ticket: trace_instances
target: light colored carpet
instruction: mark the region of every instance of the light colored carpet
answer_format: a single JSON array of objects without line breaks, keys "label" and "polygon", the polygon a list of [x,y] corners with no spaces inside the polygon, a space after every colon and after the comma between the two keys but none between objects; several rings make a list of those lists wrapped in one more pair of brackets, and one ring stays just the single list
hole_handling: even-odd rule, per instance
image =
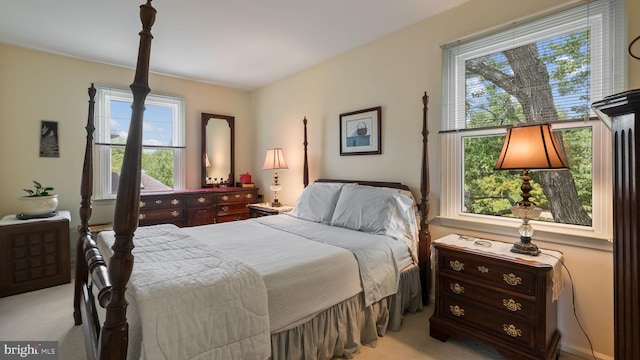
[{"label": "light colored carpet", "polygon": [[[8,297],[0,298],[0,341],[59,341],[59,360],[85,360],[86,356],[82,328],[73,324],[73,283]],[[504,359],[495,350],[473,341],[449,338],[446,342],[441,342],[428,336],[428,319],[433,310],[433,306],[429,306],[419,313],[407,315],[400,332],[390,332],[379,340],[376,348],[364,347],[355,360],[419,359],[424,360],[450,360],[454,359],[477,360],[495,360]],[[580,358],[562,352],[560,360],[575,360]]]}]

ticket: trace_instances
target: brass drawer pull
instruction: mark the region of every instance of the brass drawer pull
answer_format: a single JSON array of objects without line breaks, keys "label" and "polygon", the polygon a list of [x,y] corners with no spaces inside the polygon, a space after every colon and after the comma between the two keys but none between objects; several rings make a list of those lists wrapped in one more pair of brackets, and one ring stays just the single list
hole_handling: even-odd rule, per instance
[{"label": "brass drawer pull", "polygon": [[229,207],[227,206],[222,206],[221,210],[224,212],[228,211]]},{"label": "brass drawer pull", "polygon": [[522,308],[521,304],[512,299],[506,300],[508,299],[503,299],[503,306],[509,310],[514,312],[522,310]]},{"label": "brass drawer pull", "polygon": [[240,198],[240,196],[242,195],[238,194],[233,195],[236,197],[234,198]]},{"label": "brass drawer pull", "polygon": [[226,201],[227,200],[230,198],[226,195],[224,195],[223,197],[222,195],[222,200]]},{"label": "brass drawer pull", "polygon": [[142,220],[146,218],[146,215],[144,214],[139,214],[139,220]]},{"label": "brass drawer pull", "polygon": [[488,273],[489,271],[489,269],[487,267],[483,266],[478,266],[478,271],[484,274]]},{"label": "brass drawer pull", "polygon": [[246,195],[246,197],[247,199],[251,199],[253,196],[254,195],[250,193]]},{"label": "brass drawer pull", "polygon": [[175,211],[175,210],[171,212],[171,214],[173,217],[177,217],[181,214],[180,213],[179,211]]},{"label": "brass drawer pull", "polygon": [[204,203],[206,199],[203,197],[201,197],[196,200],[200,203]]},{"label": "brass drawer pull", "polygon": [[181,202],[177,199],[172,199],[171,204],[173,205],[177,205]]},{"label": "brass drawer pull", "polygon": [[460,271],[464,270],[464,264],[460,262],[457,260],[453,261],[450,261],[450,265],[452,269],[456,271]]},{"label": "brass drawer pull", "polygon": [[457,294],[462,294],[465,292],[465,288],[458,283],[451,283],[450,286],[451,291]]},{"label": "brass drawer pull", "polygon": [[141,201],[139,203],[139,207],[145,207],[146,203],[147,202]]},{"label": "brass drawer pull", "polygon": [[162,200],[156,200],[155,203],[159,205],[162,203]]},{"label": "brass drawer pull", "polygon": [[514,326],[516,325],[510,324],[511,325],[503,324],[503,329],[509,336],[516,337],[521,337],[522,335],[522,331],[519,329]]},{"label": "brass drawer pull", "polygon": [[514,286],[522,284],[522,280],[521,277],[519,277],[512,273],[508,274],[503,274],[503,280],[508,284],[512,286]]},{"label": "brass drawer pull", "polygon": [[451,313],[456,316],[461,317],[459,316],[464,316],[465,312],[465,310],[461,308],[457,305],[451,305],[450,308]]}]

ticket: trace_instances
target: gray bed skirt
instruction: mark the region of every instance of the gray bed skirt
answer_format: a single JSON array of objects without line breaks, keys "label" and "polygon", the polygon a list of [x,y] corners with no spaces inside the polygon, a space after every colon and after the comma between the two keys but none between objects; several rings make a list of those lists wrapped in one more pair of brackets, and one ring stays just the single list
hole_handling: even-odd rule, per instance
[{"label": "gray bed skirt", "polygon": [[398,331],[401,326],[403,314],[407,311],[413,313],[422,309],[421,290],[418,266],[412,265],[401,272],[398,292],[375,303],[368,307],[364,307],[364,301],[362,292],[320,313],[310,320],[294,328],[277,333],[271,335],[272,359],[277,360],[293,359],[300,360],[319,360],[330,359],[334,357],[352,358],[359,353],[360,346],[364,345],[375,347],[378,336],[383,336],[387,329]]}]

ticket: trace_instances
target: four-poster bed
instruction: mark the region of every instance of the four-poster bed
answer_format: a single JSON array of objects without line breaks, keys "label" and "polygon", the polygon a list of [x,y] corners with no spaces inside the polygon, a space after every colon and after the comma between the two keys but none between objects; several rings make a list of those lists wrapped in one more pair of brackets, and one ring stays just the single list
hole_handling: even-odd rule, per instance
[{"label": "four-poster bed", "polygon": [[[422,164],[420,182],[420,201],[417,206],[407,185],[390,182],[333,180],[322,179],[308,185],[307,122],[304,118],[304,189],[293,215],[279,215],[237,222],[180,229],[169,224],[138,228],[141,144],[144,101],[149,91],[148,78],[151,32],[156,13],[149,1],[141,7],[142,30],[135,78],[131,87],[133,94],[132,116],[117,196],[112,232],[103,232],[94,240],[89,227],[93,178],[92,163],[94,101],[95,89],[91,85],[87,126],[87,138],[81,188],[80,237],[78,242],[74,305],[74,323],[84,325],[88,356],[93,359],[156,358],[326,358],[356,355],[361,344],[375,345],[375,339],[387,329],[398,330],[404,311],[415,311],[428,302],[430,275],[430,236],[427,217],[429,210],[429,185],[427,135],[427,94],[423,96]],[[360,211],[371,210],[353,204],[358,195],[373,201],[380,198],[380,216],[363,225]],[[94,297],[106,311],[104,325],[100,326]],[[190,337],[197,337],[204,349],[193,349]],[[326,203],[309,203],[309,199],[320,199]],[[366,262],[375,253],[382,257]],[[162,278],[168,272],[174,275]]]}]

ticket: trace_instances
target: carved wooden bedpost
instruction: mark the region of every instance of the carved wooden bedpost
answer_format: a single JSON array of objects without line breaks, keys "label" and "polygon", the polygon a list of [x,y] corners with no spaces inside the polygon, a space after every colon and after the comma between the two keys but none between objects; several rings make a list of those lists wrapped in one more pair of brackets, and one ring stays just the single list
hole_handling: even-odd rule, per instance
[{"label": "carved wooden bedpost", "polygon": [[89,234],[89,221],[92,212],[91,203],[91,198],[93,191],[93,158],[92,153],[94,126],[94,113],[96,89],[93,84],[88,90],[89,100],[88,117],[86,127],[86,144],[82,175],[81,188],[81,207],[79,212],[81,225],[79,232],[80,236],[77,244],[76,255],[76,268],[74,290],[74,321],[76,325],[82,324],[81,311],[81,297],[83,284],[87,283],[88,277],[88,269],[87,264],[84,258],[83,243],[83,235]]},{"label": "carved wooden bedpost", "polygon": [[106,264],[91,233],[89,225],[92,211],[91,202],[93,191],[93,153],[94,113],[96,89],[93,84],[88,90],[90,100],[86,130],[86,145],[81,184],[80,226],[76,252],[76,268],[74,294],[74,321],[77,326],[84,322],[85,342],[88,358],[92,360],[99,358],[99,349],[97,342],[100,327],[97,315],[91,308],[94,301],[92,290],[87,286],[89,274],[92,278],[92,284],[98,292],[98,300],[101,306],[105,307],[111,299],[111,289]]},{"label": "carved wooden bedpost", "polygon": [[422,97],[423,105],[423,128],[422,133],[423,143],[423,147],[421,177],[421,195],[420,210],[421,216],[419,250],[418,248],[419,256],[420,272],[422,288],[422,300],[424,305],[429,304],[429,297],[431,281],[430,254],[431,238],[428,219],[429,209],[429,194],[430,192],[428,150],[428,104],[429,98],[426,91]]},{"label": "carved wooden bedpost", "polygon": [[118,189],[114,220],[115,242],[112,248],[114,252],[109,264],[109,273],[112,286],[112,297],[107,307],[106,318],[101,336],[101,359],[126,359],[128,339],[128,324],[126,318],[127,302],[125,298],[126,287],[133,268],[134,259],[131,252],[133,248],[133,237],[138,224],[140,189],[140,175],[143,116],[145,107],[144,102],[150,90],[148,84],[149,62],[152,36],[151,28],[155,20],[156,11],[151,5],[151,0],[147,0],[146,4],[140,6],[140,16],[143,30],[139,33],[140,39],[137,64],[134,81],[130,86],[133,94],[133,99],[131,120]]},{"label": "carved wooden bedpost", "polygon": [[303,120],[304,128],[304,157],[303,178],[303,183],[305,188],[308,186],[309,182],[308,158],[307,151],[308,142],[307,139],[307,122],[306,115]]}]

